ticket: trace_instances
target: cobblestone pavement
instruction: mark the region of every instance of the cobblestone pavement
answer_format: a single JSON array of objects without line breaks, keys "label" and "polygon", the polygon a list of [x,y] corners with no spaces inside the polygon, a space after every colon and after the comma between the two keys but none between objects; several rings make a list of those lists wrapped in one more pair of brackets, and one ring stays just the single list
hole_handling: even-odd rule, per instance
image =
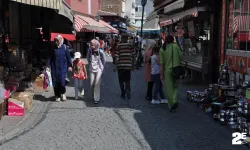
[{"label": "cobblestone pavement", "polygon": [[[0,146],[0,150],[75,150],[158,150],[235,150],[244,148],[231,145],[231,131],[224,127],[213,121],[211,117],[192,104],[188,103],[185,99],[185,94],[187,89],[194,89],[198,87],[184,84],[180,90],[180,109],[175,113],[169,113],[166,105],[151,105],[148,101],[144,100],[146,87],[143,76],[143,70],[135,71],[132,76],[132,100],[124,100],[120,99],[120,93],[117,78],[117,74],[112,71],[112,65],[110,62],[106,65],[106,69],[103,78],[101,96],[101,103],[97,106],[93,105],[89,99],[77,100],[73,100],[74,91],[71,85],[67,88],[68,101],[59,103],[48,101],[45,103],[51,103],[49,110],[44,112],[46,115],[41,122],[26,132],[4,143]],[[86,92],[88,92],[88,82],[85,81]]]}]

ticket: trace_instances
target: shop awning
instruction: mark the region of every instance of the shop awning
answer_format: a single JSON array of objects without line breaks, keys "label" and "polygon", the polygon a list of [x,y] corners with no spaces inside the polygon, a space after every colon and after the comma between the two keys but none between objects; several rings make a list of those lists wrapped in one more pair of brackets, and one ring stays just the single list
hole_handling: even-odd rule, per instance
[{"label": "shop awning", "polygon": [[102,20],[100,20],[98,21],[106,27],[109,28],[111,33],[118,34],[119,34],[119,31],[106,22]]},{"label": "shop awning", "polygon": [[190,9],[182,11],[183,12],[175,13],[177,14],[167,16],[160,19],[160,25],[163,26],[169,25],[178,21],[184,18],[189,16],[194,17],[198,17],[198,12],[205,11],[205,8],[203,7],[197,7]]},{"label": "shop awning", "polygon": [[61,15],[65,16],[66,17],[73,23],[74,19],[74,17],[71,11],[71,9],[63,0],[62,4],[61,9],[60,8],[58,13]]},{"label": "shop awning", "polygon": [[167,5],[164,9],[164,12],[165,14],[178,9],[184,8],[185,4],[185,0],[179,0],[175,1],[176,2],[169,4],[171,5]]},{"label": "shop awning", "polygon": [[159,22],[159,18],[155,18],[146,22],[145,23],[143,26],[143,30],[160,30]]},{"label": "shop awning", "polygon": [[51,41],[54,41],[54,38],[59,34],[63,37],[69,41],[75,41],[76,40],[76,36],[73,34],[67,34],[55,33],[51,33]]},{"label": "shop awning", "polygon": [[59,10],[61,7],[62,0],[10,0],[12,1],[22,3],[24,4],[37,6],[44,7],[48,8],[55,9]]},{"label": "shop awning", "polygon": [[77,32],[91,32],[106,33],[110,33],[110,30],[106,27],[100,23],[89,17],[87,17],[79,15],[75,15],[74,17],[75,17],[74,21],[74,25]]}]

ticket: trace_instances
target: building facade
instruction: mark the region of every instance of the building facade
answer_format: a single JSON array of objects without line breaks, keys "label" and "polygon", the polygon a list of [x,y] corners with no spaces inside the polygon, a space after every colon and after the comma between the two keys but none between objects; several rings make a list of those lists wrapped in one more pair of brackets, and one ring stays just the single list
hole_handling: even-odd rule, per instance
[{"label": "building facade", "polygon": [[[142,6],[137,4],[136,1],[137,0],[126,0],[125,3],[125,17],[126,15],[128,19],[129,17],[130,25],[137,27],[140,27],[141,26],[142,12]],[[146,12],[144,12],[144,21],[145,21],[147,16]]]},{"label": "building facade", "polygon": [[92,16],[96,16],[98,11],[100,8],[100,0],[66,0],[66,1],[71,7],[74,12],[76,12],[87,15]]},{"label": "building facade", "polygon": [[125,2],[127,1],[121,0],[101,0],[101,7],[100,7],[102,11],[110,12],[115,13],[122,17],[126,16],[125,15],[125,8],[126,10]]}]

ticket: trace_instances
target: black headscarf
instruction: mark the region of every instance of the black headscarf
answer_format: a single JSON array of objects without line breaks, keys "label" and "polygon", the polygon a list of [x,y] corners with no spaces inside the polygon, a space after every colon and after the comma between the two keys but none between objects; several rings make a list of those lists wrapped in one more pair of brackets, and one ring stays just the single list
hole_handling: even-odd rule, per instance
[{"label": "black headscarf", "polygon": [[162,48],[163,48],[164,52],[166,50],[167,44],[170,44],[174,42],[174,37],[171,35],[167,35],[165,39],[165,41]]}]

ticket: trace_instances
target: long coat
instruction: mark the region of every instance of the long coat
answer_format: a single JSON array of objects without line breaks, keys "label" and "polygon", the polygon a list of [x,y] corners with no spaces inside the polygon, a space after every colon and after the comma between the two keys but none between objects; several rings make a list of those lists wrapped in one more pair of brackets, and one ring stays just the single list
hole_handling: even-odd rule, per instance
[{"label": "long coat", "polygon": [[68,67],[72,67],[72,61],[70,55],[70,53],[67,46],[65,45],[60,46],[62,47],[52,50],[52,51],[49,58],[48,63],[48,67],[52,68],[51,69],[52,82],[54,87],[61,86],[65,86],[65,80],[68,68]]}]

